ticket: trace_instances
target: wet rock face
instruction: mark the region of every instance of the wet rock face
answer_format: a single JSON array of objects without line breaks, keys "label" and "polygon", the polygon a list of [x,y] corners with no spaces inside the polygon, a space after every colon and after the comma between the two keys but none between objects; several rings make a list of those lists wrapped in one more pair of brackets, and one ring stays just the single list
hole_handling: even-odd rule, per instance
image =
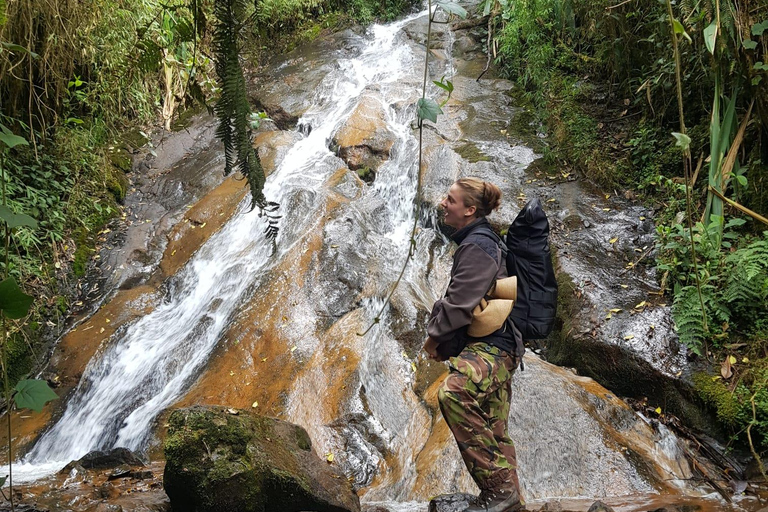
[{"label": "wet rock face", "polygon": [[72,468],[79,466],[86,469],[102,469],[113,468],[124,465],[141,467],[145,466],[144,462],[133,452],[125,448],[116,448],[109,451],[94,451],[90,452],[78,460],[72,462],[63,468],[60,473],[69,473]]},{"label": "wet rock face", "polygon": [[333,138],[333,145],[338,148],[338,154],[352,170],[368,169],[377,170],[389,157],[390,152],[395,142],[395,136],[386,126],[386,115],[379,95],[372,93],[363,97],[355,109]]},{"label": "wet rock face", "polygon": [[175,410],[169,418],[170,427],[165,445],[166,464],[163,484],[174,509],[203,511],[236,510],[245,512],[277,510],[294,511],[311,510],[319,512],[360,512],[359,501],[346,478],[335,473],[333,467],[318,458],[312,450],[309,436],[303,428],[283,421],[220,407],[197,407]]},{"label": "wet rock face", "polygon": [[429,512],[462,512],[473,503],[475,496],[464,493],[457,493],[455,494],[448,494],[435,497],[429,503]]}]

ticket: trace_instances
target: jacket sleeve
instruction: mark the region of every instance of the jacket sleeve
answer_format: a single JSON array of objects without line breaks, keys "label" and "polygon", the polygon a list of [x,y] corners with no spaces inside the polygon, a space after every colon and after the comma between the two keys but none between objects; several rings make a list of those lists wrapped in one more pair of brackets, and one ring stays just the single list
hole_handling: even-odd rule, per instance
[{"label": "jacket sleeve", "polygon": [[457,330],[470,324],[472,320],[472,311],[478,305],[489,289],[497,274],[499,266],[491,256],[476,244],[469,243],[459,246],[454,255],[454,260],[451,280],[445,295],[442,299],[436,301],[433,307],[427,329],[428,335],[439,344],[452,339]]}]

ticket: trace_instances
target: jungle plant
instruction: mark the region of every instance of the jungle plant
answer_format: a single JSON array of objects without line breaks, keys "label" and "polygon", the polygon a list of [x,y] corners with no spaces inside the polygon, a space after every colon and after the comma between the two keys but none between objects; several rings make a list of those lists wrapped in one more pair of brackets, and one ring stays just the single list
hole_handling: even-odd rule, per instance
[{"label": "jungle plant", "polygon": [[[11,509],[15,510],[13,499],[12,465],[13,459],[11,423],[10,411],[12,402],[19,408],[29,408],[39,412],[48,401],[58,398],[45,381],[36,379],[24,379],[19,381],[12,390],[10,386],[8,360],[6,352],[8,341],[8,321],[26,317],[34,298],[22,292],[14,278],[9,276],[10,241],[13,230],[19,227],[36,227],[36,220],[25,214],[16,214],[7,207],[5,183],[6,183],[4,161],[8,151],[19,145],[28,145],[26,139],[14,134],[4,125],[0,124],[0,142],[4,146],[0,151],[0,185],[2,189],[2,206],[0,206],[0,218],[4,226],[4,275],[0,285],[0,327],[2,331],[0,338],[0,366],[2,371],[8,433],[7,443],[9,468],[10,501]],[[7,477],[0,477],[0,486],[4,485]]]}]

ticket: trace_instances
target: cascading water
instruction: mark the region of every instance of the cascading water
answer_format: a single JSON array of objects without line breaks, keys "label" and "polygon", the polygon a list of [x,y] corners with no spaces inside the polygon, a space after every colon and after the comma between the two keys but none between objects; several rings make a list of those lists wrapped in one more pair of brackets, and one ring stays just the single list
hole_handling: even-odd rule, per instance
[{"label": "cascading water", "polygon": [[[355,482],[366,502],[386,502],[390,511],[424,510],[424,501],[441,492],[475,491],[453,439],[435,408],[436,384],[444,368],[418,357],[425,313],[446,285],[450,266],[449,247],[437,229],[417,229],[414,257],[379,325],[365,338],[356,336],[378,312],[410,246],[416,171],[423,173],[423,201],[434,203],[457,176],[473,174],[503,185],[506,195],[500,218],[511,220],[526,192],[540,193],[524,175],[535,154],[506,136],[509,121],[519,109],[508,93],[512,85],[503,79],[478,81],[465,60],[451,61],[452,49],[467,46],[466,36],[456,40],[444,31],[432,54],[430,74],[451,79],[457,87],[439,122],[425,130],[425,162],[420,171],[412,121],[421,89],[423,51],[426,11],[395,24],[373,27],[367,37],[342,34],[343,45],[329,66],[322,42],[308,60],[294,55],[272,71],[280,77],[259,93],[286,98],[290,114],[300,116],[295,142],[266,183],[266,198],[280,203],[284,220],[274,247],[262,234],[266,223],[245,207],[168,283],[165,300],[153,312],[116,332],[89,364],[58,421],[14,470],[16,480],[35,479],[94,449],[122,446],[139,450],[146,446],[159,413],[174,403],[220,403],[250,407],[250,395],[221,383],[222,369],[256,384],[263,381],[262,410],[306,427],[317,453],[337,453],[335,461]],[[593,382],[533,358],[514,379],[510,431],[517,444],[524,494],[532,499],[550,496],[609,496],[651,492],[667,485],[652,476],[683,482],[688,470],[678,464],[677,441],[656,432],[621,401]],[[328,148],[365,101],[375,103],[393,143],[371,186],[364,186]],[[262,369],[281,357],[289,371],[280,364],[273,388]],[[312,94],[301,94],[289,89],[311,75]],[[641,472],[625,453],[630,446],[634,458],[644,460]],[[421,226],[435,225],[426,211]],[[268,363],[261,350],[271,344]],[[263,401],[280,402],[269,411]],[[269,322],[291,316],[281,324]]]},{"label": "cascading water", "polygon": [[[22,462],[13,466],[17,481],[31,480],[52,472],[92,450],[119,447],[140,450],[146,445],[152,423],[162,411],[181,396],[203,367],[243,298],[311,226],[314,211],[283,211],[284,217],[290,220],[279,232],[274,253],[272,243],[263,236],[266,222],[255,213],[248,213],[245,202],[236,216],[204,245],[174,280],[165,299],[157,309],[113,336],[99,354],[92,359],[58,422],[45,433]],[[422,13],[390,25],[372,27],[369,40],[357,58],[339,60],[339,66],[326,77],[316,93],[313,105],[300,121],[299,125],[313,127],[308,135],[293,146],[277,170],[267,181],[264,192],[269,200],[288,206],[292,197],[305,192],[310,196],[339,166],[340,160],[327,148],[332,135],[354,106],[361,92],[372,84],[385,88],[400,81],[413,59],[408,46],[395,44],[400,27]],[[393,152],[401,155],[400,162],[389,165],[388,177],[378,181],[371,194],[379,195],[388,206],[388,237],[399,254],[407,245],[414,193],[414,141],[408,125],[414,115],[412,110],[390,120],[390,127],[398,136],[399,141]]]}]

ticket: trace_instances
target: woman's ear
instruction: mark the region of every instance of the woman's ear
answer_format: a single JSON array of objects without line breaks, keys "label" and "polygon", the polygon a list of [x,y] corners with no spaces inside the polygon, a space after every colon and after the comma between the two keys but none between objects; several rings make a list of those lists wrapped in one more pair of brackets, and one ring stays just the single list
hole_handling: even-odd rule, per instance
[{"label": "woman's ear", "polygon": [[469,217],[474,216],[477,210],[476,206],[473,206],[475,205],[467,207],[467,208],[464,215],[466,216],[464,217]]}]

